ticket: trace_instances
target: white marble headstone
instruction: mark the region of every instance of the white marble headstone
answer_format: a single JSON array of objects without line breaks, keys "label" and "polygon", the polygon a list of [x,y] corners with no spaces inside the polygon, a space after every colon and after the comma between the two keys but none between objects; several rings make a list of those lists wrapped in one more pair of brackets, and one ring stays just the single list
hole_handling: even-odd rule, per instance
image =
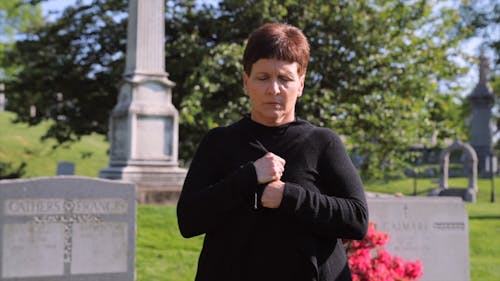
[{"label": "white marble headstone", "polygon": [[461,198],[455,197],[389,197],[387,198],[368,198],[370,221],[375,222],[377,230],[388,233],[390,236],[386,248],[391,254],[400,256],[407,261],[414,261],[418,259],[422,262],[424,275],[419,281],[470,281],[468,218],[464,203]]},{"label": "white marble headstone", "polygon": [[134,281],[135,243],[136,224],[135,217],[135,185],[113,181],[80,177],[60,176],[52,178],[41,178],[26,180],[16,180],[0,181],[0,281],[35,281],[58,280],[87,281],[93,280],[106,281]]}]

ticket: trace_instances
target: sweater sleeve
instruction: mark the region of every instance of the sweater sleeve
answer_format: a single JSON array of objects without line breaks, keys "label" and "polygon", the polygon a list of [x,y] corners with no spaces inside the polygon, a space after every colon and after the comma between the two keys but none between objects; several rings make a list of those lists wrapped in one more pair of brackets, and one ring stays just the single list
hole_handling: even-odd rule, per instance
[{"label": "sweater sleeve", "polygon": [[363,239],[366,234],[368,223],[368,209],[361,179],[351,161],[339,136],[333,132],[331,140],[325,148],[319,161],[320,193],[305,189],[297,184],[286,182],[283,199],[280,209],[285,212],[292,213],[296,216],[317,235],[349,239]]},{"label": "sweater sleeve", "polygon": [[206,135],[200,144],[188,171],[177,206],[177,213],[179,228],[182,235],[187,238],[199,235],[205,233],[227,221],[227,217],[239,206],[244,198],[249,198],[256,189],[257,183],[257,179],[255,169],[253,163],[249,162],[241,166],[228,175],[223,175],[224,173],[220,171],[224,165],[221,162],[223,156],[219,147],[223,136],[222,127],[211,131]]}]

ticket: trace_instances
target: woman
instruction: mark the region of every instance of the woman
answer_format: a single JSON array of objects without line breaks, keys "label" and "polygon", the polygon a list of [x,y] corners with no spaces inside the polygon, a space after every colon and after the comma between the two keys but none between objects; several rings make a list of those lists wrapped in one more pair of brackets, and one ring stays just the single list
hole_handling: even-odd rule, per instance
[{"label": "woman", "polygon": [[190,166],[177,207],[179,228],[184,238],[205,234],[204,244],[199,259],[196,280],[309,281],[352,280],[341,239],[362,239],[367,231],[368,211],[361,180],[350,160],[338,135],[328,129],[317,127],[295,116],[295,104],[302,94],[309,55],[309,46],[306,38],[298,28],[285,24],[266,24],[251,34],[243,55],[243,84],[251,102],[251,113],[232,125],[213,129],[202,140]]}]

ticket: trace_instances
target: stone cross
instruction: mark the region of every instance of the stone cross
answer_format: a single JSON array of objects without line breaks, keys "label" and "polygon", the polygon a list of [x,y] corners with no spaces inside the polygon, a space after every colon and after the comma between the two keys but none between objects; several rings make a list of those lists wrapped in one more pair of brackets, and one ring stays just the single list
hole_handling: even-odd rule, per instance
[{"label": "stone cross", "polygon": [[[58,223],[63,224],[64,228],[64,263],[71,263],[72,246],[72,242],[73,224],[77,223],[94,224],[98,224],[102,223],[102,216],[97,214],[81,214],[75,213],[75,208],[76,202],[73,200],[56,200],[59,201],[63,201],[61,205],[63,206],[64,213],[62,214],[38,215],[34,216],[33,219],[34,224],[42,226],[45,224],[54,223]],[[127,204],[126,200],[123,204],[120,199],[120,203],[124,206],[126,211]]]}]

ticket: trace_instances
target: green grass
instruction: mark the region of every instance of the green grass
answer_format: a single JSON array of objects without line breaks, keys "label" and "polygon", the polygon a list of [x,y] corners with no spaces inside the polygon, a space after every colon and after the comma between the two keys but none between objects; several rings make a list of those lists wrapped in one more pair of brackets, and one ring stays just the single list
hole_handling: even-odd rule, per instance
[{"label": "green grass", "polygon": [[467,208],[469,215],[469,230],[471,274],[473,280],[500,280],[500,206],[499,197],[496,203],[489,203],[489,193],[485,194],[481,193],[478,202],[473,204],[471,203],[467,204]]},{"label": "green grass", "polygon": [[175,206],[154,206],[140,205],[138,209],[138,222],[136,267],[137,275],[137,281],[155,281],[186,280],[194,280],[194,277],[197,260],[202,243],[202,236],[191,239],[185,239],[181,237],[177,225],[175,210]]},{"label": "green grass", "polygon": [[11,163],[13,168],[18,167],[23,161],[27,164],[23,178],[39,177],[44,176],[52,176],[56,175],[57,165],[58,161],[69,161],[75,163],[75,175],[94,177],[98,176],[99,170],[108,166],[109,157],[106,152],[109,146],[102,135],[95,135],[85,136],[78,142],[61,146],[54,150],[53,147],[56,143],[52,140],[42,141],[40,139],[50,125],[46,122],[32,127],[22,123],[12,124],[11,122],[15,117],[14,113],[0,111],[0,162]]},{"label": "green grass", "polygon": [[[11,162],[17,166],[23,162],[27,163],[25,178],[55,175],[58,161],[69,161],[76,162],[76,175],[95,177],[100,169],[108,166],[108,157],[106,153],[109,146],[102,135],[85,136],[79,143],[53,149],[54,141],[41,142],[40,138],[50,124],[45,123],[32,127],[22,124],[11,124],[10,120],[16,116],[8,112],[0,112],[0,162]],[[187,239],[182,238],[178,230],[174,206],[155,206],[139,205],[137,218],[138,230],[137,234],[136,261],[137,281],[183,281],[194,280],[198,255],[202,244],[202,237]],[[479,193],[477,203],[467,203],[466,207],[469,214],[469,228],[471,275],[473,281],[487,281],[500,280],[500,220],[500,193],[496,203],[490,203],[490,180],[478,179]],[[395,194],[413,195],[414,188],[413,178],[387,181],[373,181],[365,182],[365,188],[369,191]],[[424,195],[432,188],[437,187],[437,179],[418,179],[417,184],[417,195]],[[454,187],[467,187],[467,179],[459,178],[451,178],[449,184]],[[496,178],[496,186],[500,185],[500,178]]]},{"label": "green grass", "polygon": [[[180,236],[177,225],[175,211],[175,206],[148,206],[140,205],[138,209],[137,266],[137,281],[182,281],[193,280],[196,269],[196,264],[202,242],[202,236],[186,240]],[[478,196],[478,202],[465,204],[469,215],[469,232],[471,281],[493,281],[500,280],[500,231],[500,202],[490,203],[490,180],[479,179],[480,192]],[[368,190],[378,192],[413,194],[413,182],[409,180],[396,180],[384,184],[380,182],[365,184]],[[460,186],[467,183],[466,179],[452,179],[454,186]],[[424,180],[429,182],[428,188],[432,187],[431,180]],[[500,178],[497,179],[500,184]]]}]

